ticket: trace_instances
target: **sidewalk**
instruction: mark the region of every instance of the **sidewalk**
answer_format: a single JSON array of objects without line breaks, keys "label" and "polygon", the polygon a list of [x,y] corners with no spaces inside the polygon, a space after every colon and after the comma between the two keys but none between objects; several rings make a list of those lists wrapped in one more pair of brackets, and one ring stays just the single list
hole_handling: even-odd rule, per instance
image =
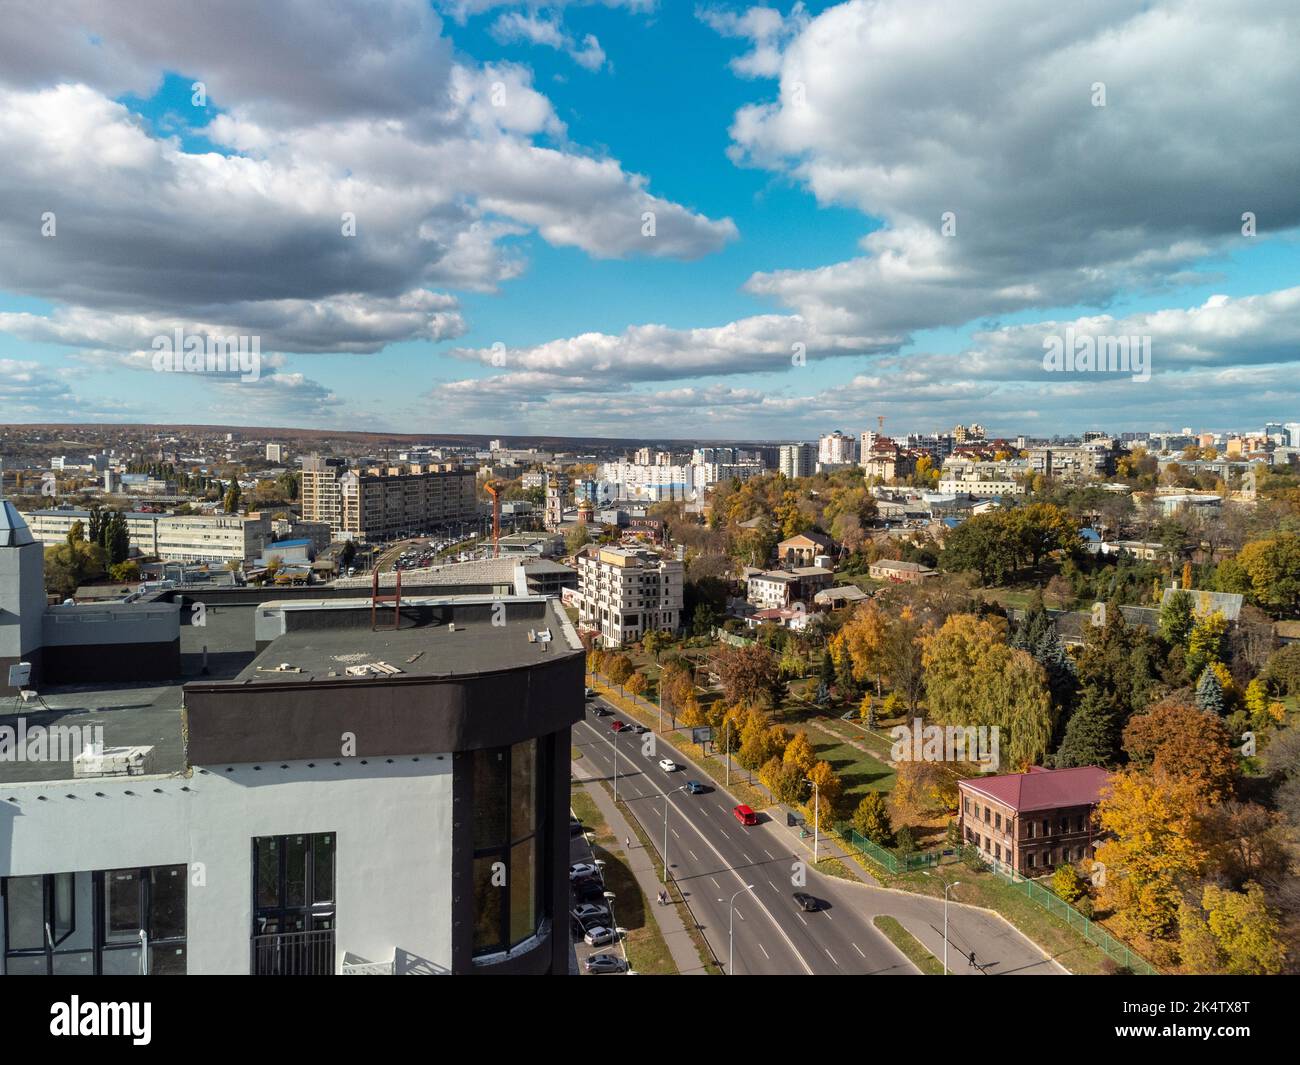
[{"label": "sidewalk", "polygon": [[[680,975],[707,975],[694,942],[688,932],[678,906],[658,906],[654,901],[662,887],[656,875],[656,856],[634,839],[631,851],[624,849],[624,857],[642,892],[648,912],[653,915]],[[616,838],[622,840],[636,836],[627,820],[603,787],[592,781],[588,772],[580,763],[574,763],[571,768],[584,790],[593,800]]]}]

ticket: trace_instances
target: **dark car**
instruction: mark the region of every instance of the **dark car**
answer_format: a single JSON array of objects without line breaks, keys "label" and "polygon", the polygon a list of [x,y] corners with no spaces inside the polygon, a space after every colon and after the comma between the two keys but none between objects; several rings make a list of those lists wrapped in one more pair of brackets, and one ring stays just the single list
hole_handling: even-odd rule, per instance
[{"label": "dark car", "polygon": [[576,835],[583,832],[583,825],[579,819],[571,816],[570,821],[570,829],[571,835]]},{"label": "dark car", "polygon": [[816,912],[821,909],[822,904],[820,900],[804,892],[795,892],[792,896],[796,904],[805,912]]},{"label": "dark car", "polygon": [[586,877],[572,882],[572,888],[575,899],[578,903],[603,900],[605,888],[603,883],[594,877]]},{"label": "dark car", "polygon": [[609,708],[602,704],[598,703],[592,706],[593,713],[598,717],[609,716],[612,712]]},{"label": "dark car", "polygon": [[685,787],[689,794],[701,794],[706,793],[709,789],[706,785],[701,782],[694,780],[688,780]]}]

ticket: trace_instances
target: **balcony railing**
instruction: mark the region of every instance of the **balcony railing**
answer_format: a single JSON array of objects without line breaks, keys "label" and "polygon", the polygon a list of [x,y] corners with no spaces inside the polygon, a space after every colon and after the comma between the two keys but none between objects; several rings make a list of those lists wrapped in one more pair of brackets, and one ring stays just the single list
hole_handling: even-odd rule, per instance
[{"label": "balcony railing", "polygon": [[333,975],[335,971],[335,933],[333,929],[252,936],[252,975]]}]

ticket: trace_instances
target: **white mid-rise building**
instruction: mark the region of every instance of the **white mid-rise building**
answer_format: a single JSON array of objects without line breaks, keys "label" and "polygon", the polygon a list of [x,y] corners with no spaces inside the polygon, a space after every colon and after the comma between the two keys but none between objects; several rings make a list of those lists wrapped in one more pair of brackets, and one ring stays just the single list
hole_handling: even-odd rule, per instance
[{"label": "white mid-rise building", "polygon": [[579,628],[598,633],[603,647],[618,647],[637,640],[646,632],[664,629],[675,632],[682,626],[684,566],[681,560],[666,558],[648,550],[592,546],[577,555],[579,582]]}]

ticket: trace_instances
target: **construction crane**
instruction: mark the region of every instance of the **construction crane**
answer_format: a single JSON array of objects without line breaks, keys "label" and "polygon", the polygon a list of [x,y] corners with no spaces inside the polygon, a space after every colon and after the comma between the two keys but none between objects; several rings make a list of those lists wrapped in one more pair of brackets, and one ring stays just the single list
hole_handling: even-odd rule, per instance
[{"label": "construction crane", "polygon": [[883,435],[883,429],[885,421],[885,416],[881,415],[877,415],[879,432]]},{"label": "construction crane", "polygon": [[501,487],[500,483],[493,481],[487,481],[484,486],[492,499],[492,511],[493,523],[492,527],[493,545],[493,558],[500,558],[500,495]]}]

